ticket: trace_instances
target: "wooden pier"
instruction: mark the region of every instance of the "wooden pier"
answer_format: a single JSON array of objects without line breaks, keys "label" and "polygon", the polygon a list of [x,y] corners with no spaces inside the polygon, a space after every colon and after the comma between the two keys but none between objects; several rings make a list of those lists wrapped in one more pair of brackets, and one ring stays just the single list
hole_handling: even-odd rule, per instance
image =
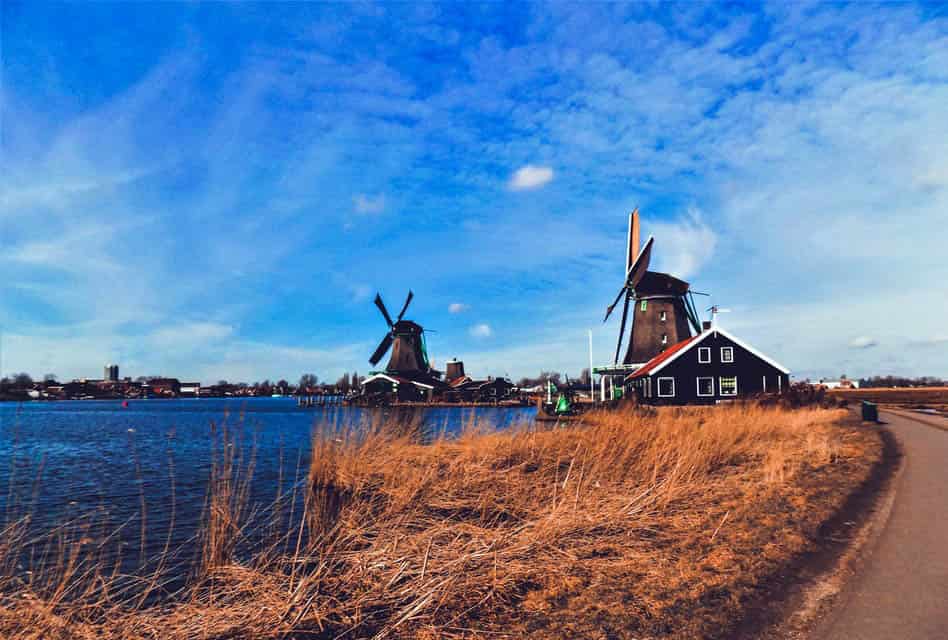
[{"label": "wooden pier", "polygon": [[297,397],[297,401],[298,407],[305,408],[333,406],[340,406],[346,404],[346,396],[342,394],[328,394],[323,394],[301,395]]}]

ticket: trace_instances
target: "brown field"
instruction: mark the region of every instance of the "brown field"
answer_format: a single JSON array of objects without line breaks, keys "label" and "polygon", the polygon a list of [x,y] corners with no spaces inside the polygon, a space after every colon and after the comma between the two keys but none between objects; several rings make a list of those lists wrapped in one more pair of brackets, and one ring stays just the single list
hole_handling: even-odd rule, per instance
[{"label": "brown field", "polygon": [[818,542],[818,529],[868,477],[882,450],[879,434],[846,421],[846,411],[813,409],[789,410],[734,406],[709,409],[665,410],[651,416],[628,412],[590,416],[584,426],[482,434],[473,428],[459,439],[421,446],[391,427],[361,438],[316,437],[304,517],[298,529],[274,537],[271,547],[241,559],[234,544],[253,518],[245,507],[246,479],[225,456],[216,467],[203,542],[203,565],[184,589],[151,605],[148,596],[161,592],[160,578],[130,581],[95,559],[96,541],[55,537],[51,563],[27,576],[15,563],[27,542],[16,524],[0,534],[0,636],[22,638],[403,638],[480,637],[689,638],[728,637],[745,616]]},{"label": "brown field", "polygon": [[879,388],[832,390],[827,392],[828,397],[843,398],[852,402],[867,401],[877,403],[884,406],[889,406],[907,409],[929,409],[948,415],[948,387],[918,387],[916,388]]}]

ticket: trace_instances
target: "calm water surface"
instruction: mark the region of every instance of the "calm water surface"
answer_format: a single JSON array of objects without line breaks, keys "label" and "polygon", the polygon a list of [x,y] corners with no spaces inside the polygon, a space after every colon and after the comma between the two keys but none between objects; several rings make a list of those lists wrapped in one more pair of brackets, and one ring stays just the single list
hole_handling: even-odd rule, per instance
[{"label": "calm water surface", "polygon": [[[119,537],[131,549],[140,549],[142,511],[147,521],[146,556],[161,551],[170,532],[174,545],[184,545],[195,536],[206,496],[213,449],[225,424],[233,435],[239,452],[246,456],[255,453],[252,500],[261,506],[272,503],[282,482],[282,491],[290,489],[298,470],[304,476],[313,430],[359,425],[378,417],[378,410],[337,407],[302,409],[290,398],[134,400],[124,409],[119,401],[74,401],[14,404],[0,402],[0,514],[5,520],[28,512],[38,530],[90,513],[113,529],[122,525]],[[480,409],[441,408],[427,410],[422,419],[427,432],[457,433],[472,418],[495,429],[533,420],[534,408]]]}]

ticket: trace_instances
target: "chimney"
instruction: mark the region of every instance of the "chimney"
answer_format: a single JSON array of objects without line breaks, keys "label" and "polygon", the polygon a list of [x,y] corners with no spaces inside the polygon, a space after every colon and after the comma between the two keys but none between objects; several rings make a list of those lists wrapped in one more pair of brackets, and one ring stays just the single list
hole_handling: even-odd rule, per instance
[{"label": "chimney", "polygon": [[705,320],[706,321],[702,321],[702,331],[706,331],[711,329],[712,325],[711,321]]}]

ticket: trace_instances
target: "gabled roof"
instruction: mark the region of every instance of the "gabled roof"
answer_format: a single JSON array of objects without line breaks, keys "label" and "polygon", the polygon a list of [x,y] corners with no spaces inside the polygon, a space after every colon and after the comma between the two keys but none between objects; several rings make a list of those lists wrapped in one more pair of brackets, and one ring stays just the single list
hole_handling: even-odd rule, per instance
[{"label": "gabled roof", "polygon": [[703,341],[710,335],[719,333],[740,347],[749,352],[786,374],[790,373],[789,369],[740,340],[720,327],[711,327],[700,334],[675,344],[653,358],[634,373],[629,375],[626,379],[634,379],[654,374]]}]

